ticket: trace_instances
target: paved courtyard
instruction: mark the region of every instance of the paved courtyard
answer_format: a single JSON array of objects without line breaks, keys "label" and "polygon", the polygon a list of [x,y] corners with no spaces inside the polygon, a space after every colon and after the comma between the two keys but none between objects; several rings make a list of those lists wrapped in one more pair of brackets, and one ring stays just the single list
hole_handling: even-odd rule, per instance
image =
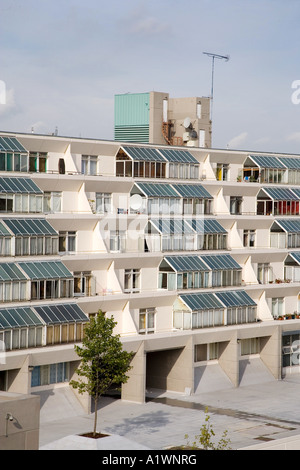
[{"label": "paved courtyard", "polygon": [[[214,441],[218,441],[226,429],[231,448],[236,449],[281,438],[300,435],[300,403],[298,398],[300,391],[300,375],[294,375],[282,381],[275,381],[231,389],[188,396],[174,393],[161,393],[157,391],[149,391],[147,402],[143,404],[137,404],[107,397],[102,398],[98,414],[98,430],[123,437],[151,449],[158,450],[186,443],[185,437],[187,433],[192,440],[198,432],[205,419],[205,408],[208,407],[211,422],[216,435]],[[54,391],[41,393],[40,448],[64,437],[92,430],[94,415],[85,415],[72,392],[67,388],[59,388]]]}]

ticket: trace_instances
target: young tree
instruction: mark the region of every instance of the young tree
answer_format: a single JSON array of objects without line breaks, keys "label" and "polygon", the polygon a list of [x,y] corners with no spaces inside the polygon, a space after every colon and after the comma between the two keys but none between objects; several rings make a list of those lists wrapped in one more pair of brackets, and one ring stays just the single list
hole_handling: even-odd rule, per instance
[{"label": "young tree", "polygon": [[94,399],[95,409],[95,414],[93,436],[96,437],[98,399],[113,385],[120,386],[128,380],[127,372],[131,369],[130,363],[134,354],[123,351],[119,335],[113,335],[113,330],[117,323],[113,318],[107,318],[100,310],[95,318],[91,318],[85,329],[85,334],[82,342],[82,346],[75,345],[75,350],[77,354],[81,359],[81,363],[76,371],[77,375],[84,379],[72,380],[69,384],[81,394],[86,392]]},{"label": "young tree", "polygon": [[[210,415],[208,414],[208,410],[206,407],[205,412],[205,424],[202,425],[200,429],[200,434],[195,436],[195,440],[191,443],[189,442],[187,443],[188,447],[193,449],[214,450],[231,450],[230,446],[230,439],[226,438],[228,433],[227,430],[224,431],[220,440],[216,444],[212,441],[215,435],[211,422],[210,424]],[[185,437],[187,439],[190,437],[186,434]]]}]

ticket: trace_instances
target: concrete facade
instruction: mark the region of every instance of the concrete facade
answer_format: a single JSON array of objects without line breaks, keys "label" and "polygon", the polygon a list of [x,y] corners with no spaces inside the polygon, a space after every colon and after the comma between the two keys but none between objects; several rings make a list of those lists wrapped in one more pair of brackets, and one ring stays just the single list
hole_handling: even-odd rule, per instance
[{"label": "concrete facade", "polygon": [[38,396],[28,395],[23,395],[12,393],[0,392],[0,450],[39,450],[39,428],[40,406],[40,399]]},{"label": "concrete facade", "polygon": [[[190,395],[209,387],[240,387],[247,369],[279,380],[289,374],[299,373],[294,357],[300,334],[300,324],[298,299],[300,288],[297,255],[300,246],[295,226],[292,232],[284,226],[284,221],[295,222],[299,217],[299,206],[297,202],[295,176],[288,167],[282,171],[280,184],[263,164],[258,153],[184,146],[156,145],[130,145],[118,142],[30,134],[0,133],[1,138],[13,137],[24,147],[24,169],[18,166],[19,151],[2,152],[4,161],[10,162],[10,152],[14,155],[14,168],[1,170],[1,178],[13,177],[36,184],[43,198],[43,207],[29,210],[26,205],[20,211],[18,195],[0,196],[6,205],[0,218],[10,251],[1,251],[1,265],[12,263],[21,270],[24,262],[60,261],[70,273],[69,291],[63,289],[65,278],[53,279],[51,286],[42,278],[37,281],[21,272],[26,288],[22,297],[22,288],[12,297],[11,278],[2,279],[6,287],[2,291],[0,339],[6,347],[4,360],[0,364],[0,387],[5,392],[28,394],[68,383],[74,376],[78,360],[74,350],[74,343],[80,343],[82,323],[63,316],[63,309],[76,305],[84,315],[83,323],[100,310],[117,320],[116,333],[120,335],[124,348],[135,353],[129,380],[122,388],[122,399],[144,403],[147,388],[159,388]],[[35,239],[13,232],[13,223],[21,219],[31,223],[41,218],[54,229],[53,239],[59,248],[51,253],[26,252],[26,246],[36,247]],[[35,324],[8,324],[15,312],[4,309],[30,308]],[[164,233],[156,222],[170,220],[188,224],[188,233]],[[204,196],[182,196],[175,191],[183,188],[201,190]],[[186,271],[171,267],[171,259],[183,262],[188,255],[190,264]],[[295,155],[265,154],[275,164],[278,158],[300,159]],[[284,189],[285,200],[277,200],[269,188]],[[214,223],[214,230],[193,229],[193,224]],[[55,308],[61,310],[55,321],[42,311],[46,304],[53,316]],[[88,397],[77,396],[88,413],[92,408]],[[206,306],[193,307],[194,293],[199,301],[210,299]],[[166,150],[176,156],[175,161],[169,161],[163,155]],[[33,161],[41,165],[40,172],[25,164]],[[154,195],[146,192],[158,188],[169,192]],[[191,266],[195,256],[202,267],[196,270]],[[217,268],[209,268],[207,255],[217,264]],[[220,264],[229,259],[231,264],[227,269]],[[158,110],[164,98],[162,93],[157,104]],[[263,204],[264,213],[258,214],[259,204]],[[248,173],[260,176],[250,181]],[[38,281],[39,297],[34,292]],[[34,342],[31,327],[35,329]],[[138,196],[139,206],[133,196]]]}]

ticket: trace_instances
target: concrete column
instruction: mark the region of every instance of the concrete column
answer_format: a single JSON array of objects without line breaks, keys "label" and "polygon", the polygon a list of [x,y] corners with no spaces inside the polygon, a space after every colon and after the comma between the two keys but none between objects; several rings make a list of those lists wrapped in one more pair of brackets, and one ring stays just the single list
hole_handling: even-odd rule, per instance
[{"label": "concrete column", "polygon": [[281,373],[281,329],[277,326],[271,336],[264,337],[260,339],[261,350],[260,353],[260,357],[263,362],[270,371],[275,378],[279,380],[282,378]]},{"label": "concrete column", "polygon": [[236,388],[239,384],[239,345],[237,337],[237,331],[235,331],[230,341],[228,342],[224,342],[220,343],[220,349],[219,364],[228,377]]},{"label": "concrete column", "polygon": [[[86,392],[82,394],[79,393],[78,390],[70,386],[70,388],[80,403],[85,412],[85,413],[90,414],[92,411],[92,400],[90,395]],[[70,378],[73,380],[78,380],[79,376],[77,375],[76,371],[80,364],[80,361],[72,361],[74,362],[70,362]],[[86,380],[85,378],[81,377],[80,376],[80,380]]]},{"label": "concrete column", "polygon": [[146,373],[146,357],[144,349],[144,342],[142,342],[137,351],[131,363],[132,369],[128,372],[129,377],[128,382],[122,385],[121,396],[122,400],[130,401],[140,403],[145,403]]},{"label": "concrete column", "polygon": [[31,374],[29,370],[30,356],[28,355],[25,359],[21,368],[17,369],[9,370],[8,373],[8,392],[18,393],[25,394],[30,394],[30,386]]},{"label": "concrete column", "polygon": [[186,393],[187,391],[194,392],[194,369],[193,365],[194,361],[194,351],[193,338],[191,337],[188,341],[186,345],[181,351],[178,355],[176,359],[174,358],[173,366],[171,367],[169,372],[167,376],[167,390],[177,391],[182,393]]}]

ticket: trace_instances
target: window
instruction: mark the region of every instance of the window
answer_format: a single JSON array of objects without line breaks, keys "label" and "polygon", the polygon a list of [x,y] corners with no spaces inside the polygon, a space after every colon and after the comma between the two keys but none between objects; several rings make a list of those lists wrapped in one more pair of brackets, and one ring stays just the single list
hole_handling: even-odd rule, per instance
[{"label": "window", "polygon": [[96,156],[82,155],[81,166],[81,173],[85,175],[96,175],[97,173],[97,165],[98,157]]},{"label": "window", "polygon": [[42,255],[53,255],[58,253],[58,237],[54,237],[33,236],[29,237],[15,237],[15,256],[26,256],[31,255],[29,256]]},{"label": "window", "polygon": [[282,316],[284,313],[284,298],[272,298],[271,310],[273,318],[277,318],[278,316]]},{"label": "window", "polygon": [[228,172],[229,166],[228,164],[218,163],[217,162],[216,173],[216,179],[219,181],[227,181],[228,179]]},{"label": "window", "polygon": [[241,307],[236,307],[228,308],[227,311],[227,324],[230,325],[240,324],[247,323],[251,323],[256,321],[256,311],[257,311],[256,307],[252,306],[245,306]]},{"label": "window", "polygon": [[26,285],[27,285],[26,281],[21,281],[13,280],[15,281],[0,282],[0,302],[4,302],[19,301],[26,300]]},{"label": "window", "polygon": [[40,153],[30,152],[29,157],[29,171],[32,172],[46,172],[47,170],[47,153]]},{"label": "window", "polygon": [[240,196],[231,196],[230,199],[230,212],[231,214],[240,215],[242,212],[242,197]]},{"label": "window", "polygon": [[282,337],[282,367],[290,367],[297,366],[299,369],[299,353],[300,339],[300,335],[296,332],[293,334],[284,333]]},{"label": "window", "polygon": [[6,152],[1,152],[0,155],[0,171],[7,171],[24,172],[28,172],[28,156],[29,155],[25,154]]},{"label": "window", "polygon": [[255,241],[256,231],[252,229],[248,230],[244,230],[243,233],[243,246],[246,247],[255,247]]},{"label": "window", "polygon": [[113,252],[125,252],[126,250],[126,231],[121,231],[115,230],[117,231],[110,231],[110,251]]},{"label": "window", "polygon": [[112,211],[112,195],[109,193],[96,193],[96,212],[99,213],[111,213]]},{"label": "window", "polygon": [[5,344],[5,350],[17,349],[21,349],[33,347],[37,347],[42,346],[42,327],[31,327],[27,328],[14,328],[0,333],[0,344]]},{"label": "window", "polygon": [[92,287],[91,283],[92,277],[91,272],[74,272],[74,296],[87,296],[91,295],[91,287]]},{"label": "window", "polygon": [[194,354],[194,361],[196,362],[214,360],[218,359],[219,355],[219,343],[211,343],[207,344],[201,344],[195,345]]},{"label": "window", "polygon": [[212,327],[217,326],[224,325],[224,310],[218,309],[211,309],[207,310],[201,310],[192,312],[182,311],[174,311],[173,316],[173,327],[177,329],[194,329]]},{"label": "window", "polygon": [[275,168],[262,168],[261,171],[261,182],[264,183],[264,182],[269,183],[279,183],[284,182],[286,170],[279,169]]},{"label": "window", "polygon": [[247,339],[241,340],[241,355],[249,355],[258,354],[260,351],[260,338],[251,338]]},{"label": "window", "polygon": [[61,212],[61,205],[62,193],[60,192],[44,192],[43,201],[43,212],[46,213]]},{"label": "window", "polygon": [[66,252],[75,252],[76,250],[76,232],[74,231],[67,232],[63,231],[64,232],[59,232],[59,252],[63,253]]},{"label": "window", "polygon": [[22,212],[27,213],[29,212],[38,213],[42,212],[42,196],[33,194],[0,194],[0,212]]},{"label": "window", "polygon": [[140,290],[140,269],[125,269],[124,280],[124,292],[127,293],[138,293]]},{"label": "window", "polygon": [[139,314],[139,333],[141,334],[145,334],[154,333],[155,327],[155,315],[156,309],[154,308],[148,308],[146,309],[140,309]]},{"label": "window", "polygon": [[117,161],[116,164],[116,176],[121,177],[131,177],[132,175],[132,161]]},{"label": "window", "polygon": [[[59,279],[49,279],[47,280],[43,280],[31,281],[31,300],[48,299],[58,298],[62,297],[59,286]],[[69,289],[69,296],[72,297],[73,295],[72,289]],[[74,280],[67,280],[72,285]]]},{"label": "window", "polygon": [[0,237],[0,255],[3,256],[11,256],[11,238],[9,237]]},{"label": "window", "polygon": [[144,161],[134,161],[133,164],[133,176],[135,177],[160,178],[165,178],[166,164],[167,163],[160,162],[158,161],[154,162]]},{"label": "window", "polygon": [[271,272],[271,268],[269,263],[258,263],[257,268],[257,277],[258,281],[260,284],[264,284],[269,283],[272,279]]},{"label": "window", "polygon": [[65,382],[69,380],[69,363],[58,363],[54,364],[39,366],[35,366],[32,372],[31,379],[31,387],[33,387],[52,384]]}]

